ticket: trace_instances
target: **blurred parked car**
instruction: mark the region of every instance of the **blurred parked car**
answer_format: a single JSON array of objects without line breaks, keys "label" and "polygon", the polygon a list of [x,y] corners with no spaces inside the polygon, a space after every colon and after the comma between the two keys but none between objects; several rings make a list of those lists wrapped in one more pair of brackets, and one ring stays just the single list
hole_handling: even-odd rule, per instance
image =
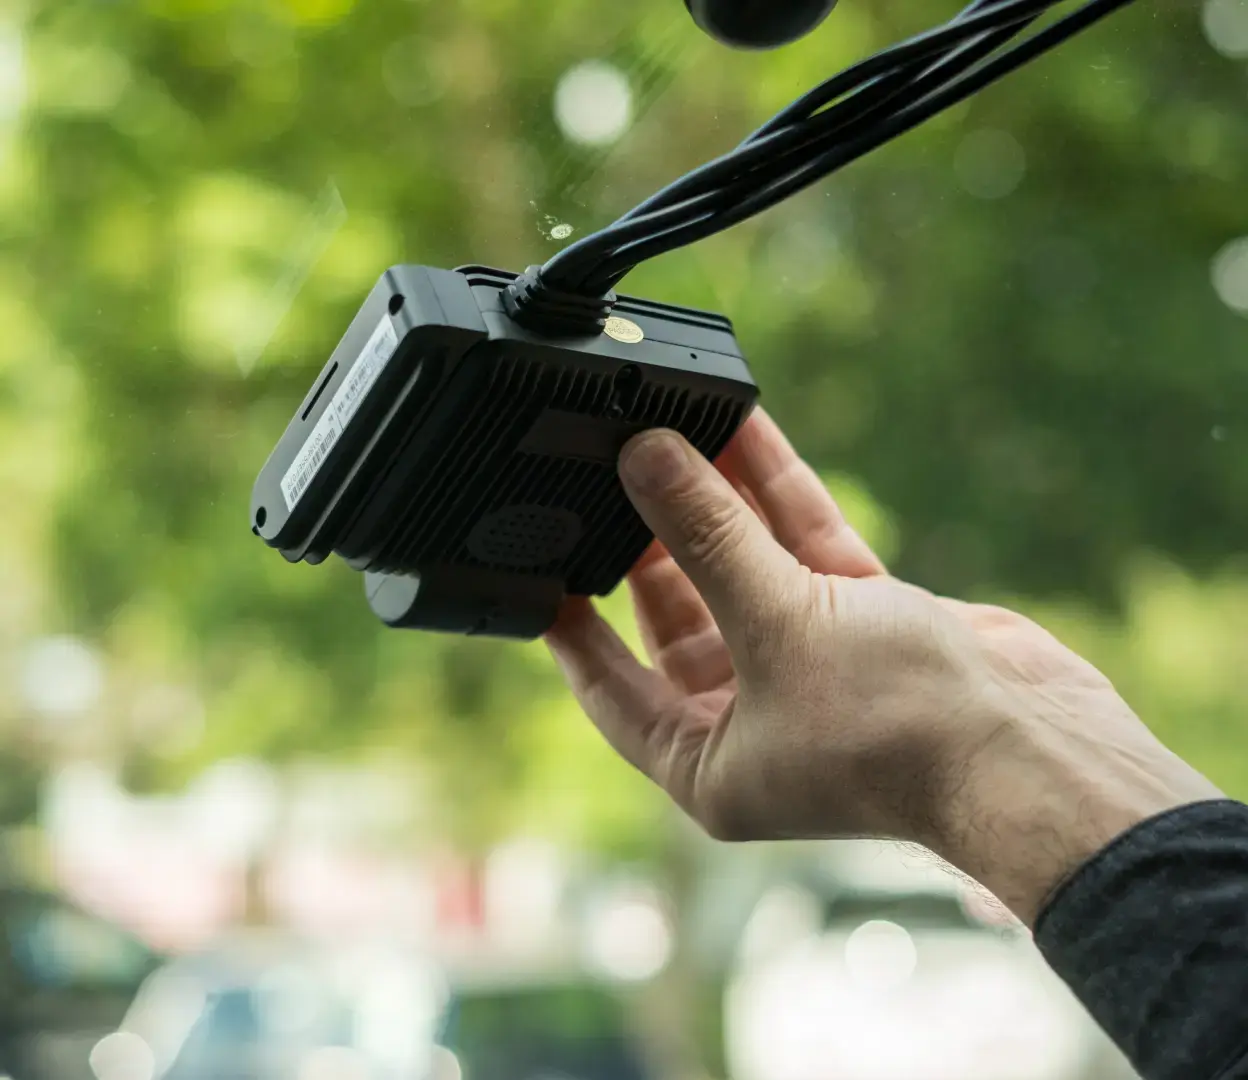
[{"label": "blurred parked car", "polygon": [[277,1080],[631,1080],[650,1080],[626,1033],[621,1006],[607,987],[585,980],[491,977],[479,968],[466,980],[424,955],[391,946],[337,948],[278,936],[249,935],[209,954],[171,962],[149,978],[105,1053],[96,1054],[100,1080]]},{"label": "blurred parked car", "polygon": [[761,904],[757,921],[768,940],[751,952],[749,939],[727,991],[725,1024],[729,1065],[735,1080],[1128,1080],[1136,1074],[1043,961],[1027,934],[985,907],[978,911],[957,882],[948,877],[946,887],[878,888],[850,882],[822,897],[790,889]]},{"label": "blurred parked car", "polygon": [[452,997],[442,1043],[452,1053],[465,1080],[654,1080],[626,1024],[622,1006],[610,987],[596,981],[582,980],[523,986],[461,986]]},{"label": "blurred parked car", "polygon": [[134,1075],[164,1080],[411,1080],[427,1075],[432,1045],[445,997],[435,970],[394,949],[330,948],[271,933],[247,933],[210,952],[171,961],[146,980],[96,1069],[99,1080],[127,1080]]},{"label": "blurred parked car", "polygon": [[54,895],[13,887],[0,888],[0,923],[5,947],[0,952],[0,1075],[17,1080],[89,1080],[93,1075],[88,1061],[93,1047],[117,1027],[144,978],[156,967],[160,959],[138,940],[113,924],[83,911]]}]

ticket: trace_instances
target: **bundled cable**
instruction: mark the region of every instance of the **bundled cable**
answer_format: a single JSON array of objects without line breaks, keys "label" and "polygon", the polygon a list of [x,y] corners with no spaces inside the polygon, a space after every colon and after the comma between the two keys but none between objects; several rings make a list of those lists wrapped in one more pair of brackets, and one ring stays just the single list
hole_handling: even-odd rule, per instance
[{"label": "bundled cable", "polygon": [[894,45],[828,79],[776,115],[731,152],[685,175],[607,227],[558,252],[541,270],[542,285],[562,293],[596,298],[606,296],[637,263],[710,236],[765,210],[958,103],[1123,6],[1132,0],[1088,0],[1079,8],[1006,48],[1065,0],[975,0],[947,24]]}]

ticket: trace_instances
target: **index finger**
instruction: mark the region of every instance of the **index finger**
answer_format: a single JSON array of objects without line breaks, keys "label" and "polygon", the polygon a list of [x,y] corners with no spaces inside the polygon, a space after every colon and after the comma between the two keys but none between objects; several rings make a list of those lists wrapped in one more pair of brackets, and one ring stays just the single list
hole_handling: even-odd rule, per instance
[{"label": "index finger", "polygon": [[846,520],[843,513],[816,473],[798,454],[778,426],[762,409],[757,407],[720,458],[724,468],[736,476],[755,499],[778,541],[802,564],[815,572],[846,577],[867,577],[886,573],[883,563]]},{"label": "index finger", "polygon": [[580,706],[610,744],[626,760],[645,775],[653,776],[654,761],[664,734],[661,726],[675,714],[680,700],[672,684],[658,672],[643,665],[588,599],[577,597],[566,601],[555,624],[544,637]]},{"label": "index finger", "polygon": [[735,675],[730,655],[711,613],[694,586],[657,539],[628,577],[638,624],[646,650],[655,666],[686,693],[697,693],[726,685]]}]

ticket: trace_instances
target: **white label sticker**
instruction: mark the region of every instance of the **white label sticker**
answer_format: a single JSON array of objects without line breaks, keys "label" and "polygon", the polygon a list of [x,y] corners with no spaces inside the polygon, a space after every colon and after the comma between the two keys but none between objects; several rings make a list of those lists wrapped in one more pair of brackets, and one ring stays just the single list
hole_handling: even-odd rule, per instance
[{"label": "white label sticker", "polygon": [[390,318],[384,315],[381,322],[352,366],[283,478],[281,488],[289,510],[293,510],[321,467],[370,388],[397,347],[398,337]]}]

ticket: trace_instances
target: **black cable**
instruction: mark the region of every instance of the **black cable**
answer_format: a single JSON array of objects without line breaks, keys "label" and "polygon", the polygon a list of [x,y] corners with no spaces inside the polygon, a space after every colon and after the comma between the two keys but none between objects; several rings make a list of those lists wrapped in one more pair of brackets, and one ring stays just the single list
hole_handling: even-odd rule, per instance
[{"label": "black cable", "polygon": [[713,214],[705,212],[683,225],[675,225],[650,239],[631,242],[605,259],[592,279],[585,282],[585,288],[594,292],[611,287],[603,281],[618,281],[635,263],[726,228],[767,208],[956,103],[1062,41],[1104,13],[1122,5],[1118,1],[1096,0],[1086,8],[1063,20],[1028,43],[1009,52],[977,71],[972,78],[959,80],[941,90],[926,79],[922,89],[929,91],[868,131],[821,151],[790,175],[775,178],[746,196],[738,189],[733,204]]},{"label": "black cable", "polygon": [[1003,52],[998,51],[1062,0],[975,0],[949,23],[893,46],[836,75],[786,107],[732,151],[678,179],[609,226],[560,251],[543,266],[541,280],[552,288],[593,296],[605,295],[638,263],[713,234],[761,212],[963,100],[1132,1],[1094,0]]},{"label": "black cable", "polygon": [[[990,27],[992,18],[1000,18],[1003,11],[1015,6],[1001,0],[974,0],[944,26],[917,36],[890,48],[852,67],[842,74],[827,80],[792,103],[761,127],[754,135],[769,131],[789,123],[804,120],[845,91],[836,85],[842,77],[880,58],[888,58],[905,49],[914,41],[927,39],[969,24],[974,16],[986,20]],[[1063,0],[1044,0],[1036,6],[1043,9],[1058,5]]]},{"label": "black cable", "polygon": [[[584,277],[622,243],[659,228],[681,223],[681,218],[695,219],[697,211],[712,210],[716,201],[728,207],[757,184],[774,178],[790,166],[788,158],[796,152],[808,155],[816,149],[818,138],[878,111],[889,99],[908,89],[919,75],[944,70],[945,79],[990,53],[1059,0],[976,0],[951,23],[894,46],[826,81],[787,108],[735,150],[678,180],[609,227],[560,252],[548,265],[545,273],[568,289],[582,289]],[[641,227],[624,229],[624,223],[647,217],[655,210],[675,204],[684,197],[685,209]],[[816,113],[823,105],[854,90],[835,105]],[[714,185],[723,178],[732,182],[728,190]],[[933,68],[931,56],[947,53]],[[798,122],[781,126],[797,116]]]},{"label": "black cable", "polygon": [[[842,134],[846,129],[865,120],[904,90],[916,88],[917,71],[928,82],[946,81],[950,75],[972,65],[1038,17],[1038,13],[1027,13],[1002,31],[966,43],[955,53],[926,68],[912,65],[862,89],[846,99],[807,118],[804,122],[761,134],[746,141],[735,151],[687,175],[623,216],[615,225],[650,217],[651,211],[678,205],[689,205],[689,197],[678,203],[677,198],[698,192],[710,194],[716,181],[728,180],[739,186],[742,172],[762,167],[770,173],[785,165],[788,156],[806,151],[832,133]],[[1055,0],[1022,0],[1014,6],[1047,9]],[[632,231],[618,230],[611,226],[612,238],[626,238]]]},{"label": "black cable", "polygon": [[[689,173],[626,214],[614,224],[564,249],[547,264],[545,275],[565,288],[581,290],[583,278],[623,242],[639,239],[656,228],[680,223],[680,216],[713,209],[715,201],[730,207],[746,191],[791,167],[790,155],[810,153],[817,149],[818,139],[880,109],[889,99],[910,87],[918,76],[933,71],[932,57],[945,53],[935,66],[948,78],[994,50],[1060,0],[976,0],[951,23],[904,41],[847,69],[794,102],[733,151]],[[676,214],[652,218],[654,210],[683,206]],[[648,225],[626,228],[624,224],[645,218]],[[818,112],[824,105],[848,94],[846,99]]]},{"label": "black cable", "polygon": [[810,160],[803,168],[725,210],[704,216],[688,225],[675,227],[653,238],[627,244],[602,264],[585,285],[595,296],[607,293],[637,263],[709,236],[761,212],[959,102],[1064,41],[1133,0],[1091,0],[1086,5],[1023,42],[957,82],[914,103],[868,133],[844,145],[836,147]]},{"label": "black cable", "polygon": [[[743,144],[741,149],[701,167],[649,199],[597,235],[602,241],[624,242],[644,237],[656,227],[677,224],[693,210],[709,211],[712,200],[730,207],[761,185],[785,175],[829,141],[831,135],[842,137],[855,131],[904,87],[921,97],[928,90],[948,82],[951,76],[972,66],[1017,32],[1018,28],[1035,20],[1039,13],[1020,15],[1017,24],[987,36],[988,42],[974,41],[963,46],[958,52],[923,70],[918,78],[906,71],[907,78],[871,105],[852,110],[844,108],[857,102],[857,96],[816,114],[806,124]],[[1013,6],[1035,9],[1051,6],[1054,0],[1021,0]],[[714,181],[728,179],[730,186],[714,188]],[[690,193],[683,201],[673,203],[674,197]]]}]

